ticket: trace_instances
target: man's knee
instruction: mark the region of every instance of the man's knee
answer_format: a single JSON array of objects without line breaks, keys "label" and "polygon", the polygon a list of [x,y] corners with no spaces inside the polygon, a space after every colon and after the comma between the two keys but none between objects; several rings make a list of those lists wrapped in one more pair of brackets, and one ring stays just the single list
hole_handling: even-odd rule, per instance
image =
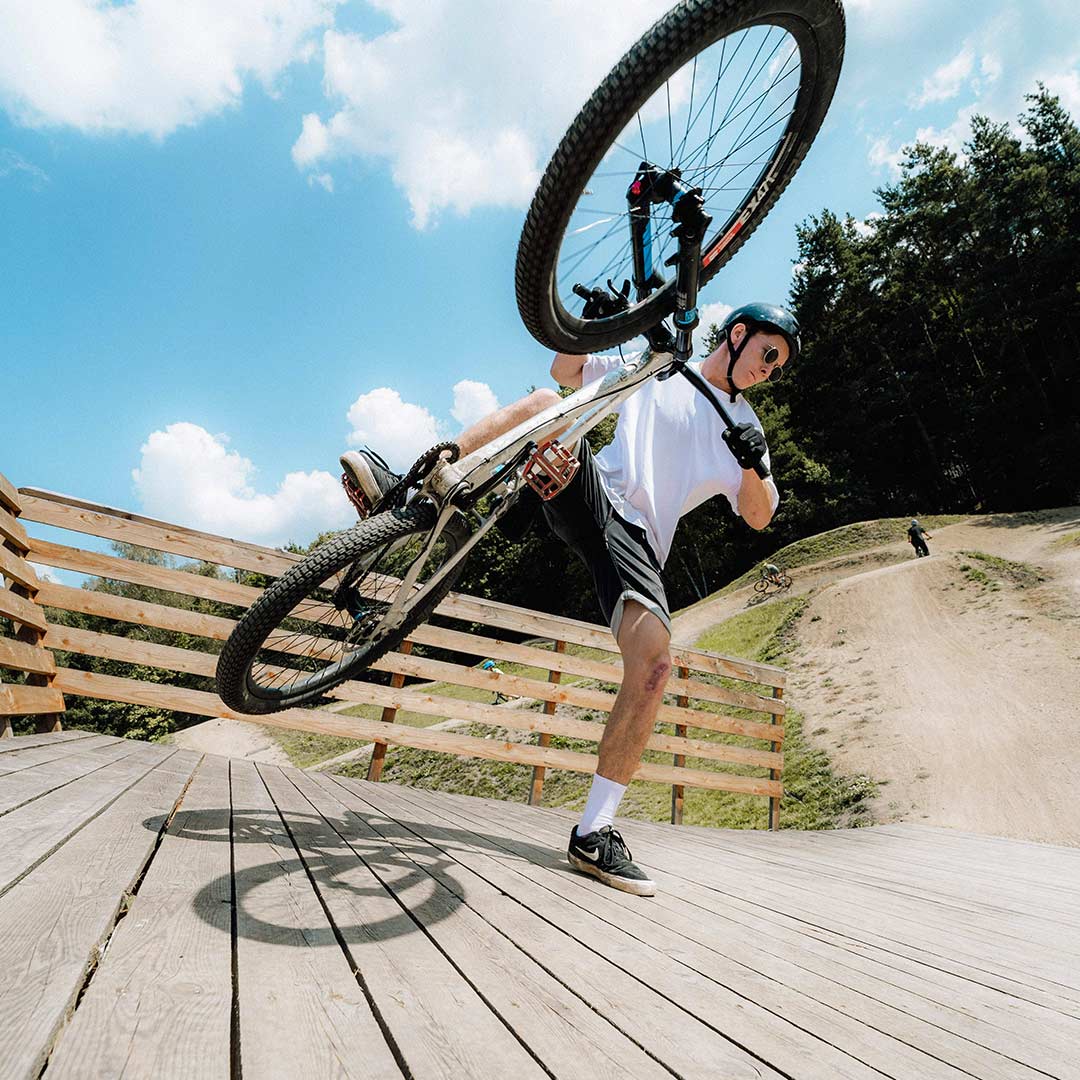
[{"label": "man's knee", "polygon": [[559,394],[553,389],[546,387],[542,387],[534,390],[529,394],[525,400],[531,405],[533,413],[537,413],[553,405],[558,403],[562,400]]},{"label": "man's knee", "polygon": [[669,649],[670,636],[662,621],[654,614],[636,602],[630,601],[627,606],[620,629],[619,642],[624,668],[624,685],[628,680],[648,694],[662,695],[672,669],[672,660]]}]

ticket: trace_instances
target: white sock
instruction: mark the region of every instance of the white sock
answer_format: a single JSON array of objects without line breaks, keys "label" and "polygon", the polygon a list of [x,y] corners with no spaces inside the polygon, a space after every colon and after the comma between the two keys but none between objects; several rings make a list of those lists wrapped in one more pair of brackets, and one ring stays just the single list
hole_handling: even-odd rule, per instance
[{"label": "white sock", "polygon": [[626,785],[622,785],[596,774],[593,779],[586,806],[577,829],[578,836],[584,836],[605,826],[612,825],[620,802],[626,789]]}]

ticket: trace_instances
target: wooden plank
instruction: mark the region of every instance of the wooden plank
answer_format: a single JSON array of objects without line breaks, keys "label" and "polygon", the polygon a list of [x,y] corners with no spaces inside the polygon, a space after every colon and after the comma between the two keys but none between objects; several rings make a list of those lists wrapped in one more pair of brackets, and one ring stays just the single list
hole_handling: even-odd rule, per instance
[{"label": "wooden plank", "polygon": [[240,1057],[245,1073],[251,1076],[377,1078],[400,1080],[401,1072],[306,875],[305,863],[322,862],[325,853],[308,849],[297,852],[253,763],[234,759],[231,763],[234,869],[237,917],[236,960],[240,1029]]},{"label": "wooden plank", "polygon": [[83,754],[89,749],[111,745],[120,741],[113,736],[85,734],[89,737],[79,741],[83,744],[77,747],[59,743],[52,745],[41,745],[24,748],[12,753],[0,754],[0,787],[3,783],[3,775],[22,771],[52,761]]},{"label": "wooden plank", "polygon": [[89,973],[93,970],[125,902],[154,850],[157,839],[199,756],[181,750],[166,758],[0,899],[0,1016],[0,1075],[7,1077],[39,1077],[56,1038],[61,1032]]},{"label": "wooden plank", "polygon": [[118,924],[103,957],[50,1062],[49,1070],[55,1078],[119,1076],[170,1077],[186,1074],[227,1079],[231,1074],[232,968],[229,769],[227,758],[203,757],[124,918]]},{"label": "wooden plank", "polygon": [[[125,582],[244,607],[250,606],[262,591],[236,582],[223,581],[109,555],[83,551],[31,537],[31,554],[36,563]],[[622,677],[622,665],[574,657],[552,662],[550,652],[427,625],[409,635],[416,642],[467,651],[473,646],[477,655],[544,666],[543,657],[549,658],[550,669],[618,683]],[[170,608],[147,604],[126,607],[126,615],[110,616],[190,632],[222,639],[228,636],[227,621],[188,612],[172,617]],[[766,711],[769,699],[758,696],[738,698],[733,691],[692,680],[671,679],[670,692],[683,693],[703,701],[717,701]],[[99,615],[111,615],[108,610],[93,609],[100,594],[42,582],[38,599],[40,604]],[[767,665],[728,663],[725,668],[710,660],[708,669],[733,678],[751,675],[758,684],[773,685],[783,678],[780,669],[767,670]],[[470,608],[462,613],[451,601],[449,607],[437,609],[443,615],[453,615],[456,609],[463,618],[477,619],[483,614]],[[318,609],[301,612],[298,618],[318,624]],[[511,629],[522,629],[523,619],[511,619]],[[151,621],[155,615],[171,621],[169,625]],[[123,597],[108,597],[102,604]],[[467,608],[470,600],[461,600]]]},{"label": "wooden plank", "polygon": [[327,821],[279,770],[263,766],[260,771],[300,850],[321,855],[308,864],[315,884],[348,950],[350,964],[361,973],[372,1000],[389,1029],[409,1072],[412,1076],[504,1080],[508,1077],[545,1078],[546,1074],[466,980],[415,923],[409,913],[425,903],[436,889],[409,890],[403,899],[404,909],[383,882],[395,870],[380,853],[380,847],[369,843],[351,847],[336,830],[336,821]]},{"label": "wooden plank", "polygon": [[119,760],[139,750],[138,744],[130,740],[118,740],[101,746],[89,747],[102,752],[90,754],[85,747],[76,752],[74,745],[64,756],[16,772],[0,775],[0,817],[72,782],[106,767],[111,761]]},{"label": "wooden plank", "polygon": [[[597,724],[555,716],[553,712],[545,712],[542,719],[536,714],[423,694],[419,691],[403,689],[401,680],[387,688],[371,683],[347,682],[334,695],[383,707],[382,722],[390,722],[400,707],[397,698],[416,704],[416,711],[498,725],[524,731],[540,730],[596,741],[603,735]],[[214,678],[218,658],[214,655],[63,626],[51,626],[44,643],[53,648]],[[688,754],[696,757],[776,770],[782,769],[782,753],[686,738],[655,734],[647,744],[649,748]],[[392,653],[374,668],[420,675],[482,689],[503,676],[426,659],[414,665],[406,654]],[[548,692],[546,683],[508,677],[514,681],[497,683],[521,693],[537,687],[552,704],[558,701],[599,709],[610,708],[615,696],[598,692],[568,688],[566,693]],[[680,711],[663,705],[657,718],[664,723],[686,718],[721,731],[756,729],[745,722],[713,721],[713,714]],[[765,725],[763,733],[771,735],[774,730]]]},{"label": "wooden plank", "polygon": [[44,612],[38,604],[24,597],[17,595],[9,589],[0,586],[0,615],[8,618],[19,624],[44,632],[47,625]]},{"label": "wooden plank", "polygon": [[[577,705],[609,712],[616,696],[604,691],[571,685],[563,686],[511,674],[501,674],[472,667],[467,667],[433,659],[414,656],[405,657],[397,652],[370,666],[376,670],[389,670],[432,681],[444,681],[484,689],[499,690],[507,695]],[[719,687],[709,689],[714,692],[713,700],[753,710],[772,712],[775,707],[772,699]],[[662,705],[658,719],[674,722],[675,709]],[[621,668],[615,672],[609,669],[608,680],[618,683],[622,674]],[[687,682],[678,678],[671,680],[668,685]],[[718,715],[706,713],[705,718]]]},{"label": "wooden plank", "polygon": [[30,493],[36,489],[24,489],[22,519],[110,540],[133,544],[189,558],[276,576],[300,559],[298,555],[239,543],[223,538],[212,538],[177,525],[151,525],[128,516],[116,516],[116,511],[104,512],[108,508],[89,509],[90,504],[76,507],[57,494],[47,498]]},{"label": "wooden plank", "polygon": [[48,675],[55,672],[55,663],[51,654],[47,648],[0,637],[0,667],[26,672]]},{"label": "wooden plank", "polygon": [[[493,725],[530,733],[543,730],[575,738],[597,741],[603,736],[603,725],[595,723],[522,710],[503,709],[496,706],[433,695],[419,689],[397,688],[370,683],[347,682],[332,693],[345,700],[436,716]],[[654,733],[646,743],[646,748],[737,764],[767,768],[782,768],[782,754],[744,747]],[[658,719],[670,722],[676,709],[662,706]],[[464,685],[474,685],[462,675]]]},{"label": "wooden plank", "polygon": [[[545,936],[555,948],[543,950],[542,965],[520,949],[515,941],[544,931],[534,924],[529,935],[517,935],[497,918],[485,918],[473,909],[477,891],[486,884],[471,875],[465,888],[443,854],[393,820],[376,813],[352,793],[331,782],[317,784],[309,775],[289,770],[286,775],[354,850],[379,852],[376,869],[383,886],[396,895],[422,929],[554,1076],[614,1076],[639,1080],[670,1080],[671,1073],[645,1053],[634,1040],[645,1041],[634,1023],[617,1027],[609,1010],[592,995],[583,1001],[578,983],[566,984],[548,973],[558,957],[573,953],[579,963],[585,951],[555,930]],[[713,1067],[735,1064],[730,1076],[738,1076],[746,1061],[725,1045]],[[640,987],[634,997],[663,1005],[663,1000]],[[690,1025],[679,1023],[683,1035]],[[425,899],[416,903],[418,889]]]},{"label": "wooden plank", "polygon": [[0,543],[7,542],[15,553],[21,555],[26,555],[29,550],[29,543],[26,531],[16,518],[9,510],[0,506]]},{"label": "wooden plank", "polygon": [[[364,740],[380,741],[444,753],[593,773],[598,763],[595,755],[461,735],[452,732],[385,724],[360,717],[344,717],[322,710],[292,709],[253,718],[226,709],[215,694],[60,668],[54,684],[66,693],[155,706],[181,712],[246,720],[289,730],[306,730]],[[633,777],[668,784],[673,783],[768,797],[783,790],[774,782],[722,773],[641,763]]]},{"label": "wooden plank", "polygon": [[[980,1078],[1003,1080],[1025,1077],[1034,1080],[1039,1075],[1027,1062],[1029,1057],[1046,1065],[1049,1059],[1032,1041],[1000,1036],[990,1025],[974,1021],[961,1010],[924,1009],[912,995],[897,994],[892,988],[864,978],[837,964],[819,964],[807,959],[798,940],[791,949],[731,921],[724,903],[705,907],[685,896],[680,888],[659,892],[658,903],[664,908],[663,918],[652,920],[667,932],[675,932],[687,943],[685,956],[696,953],[699,971],[731,961],[814,1004],[805,1005],[804,1014],[820,1035],[833,1037],[831,1013],[815,1011],[822,1004],[864,1025]],[[562,833],[521,814],[516,804],[505,823],[514,838],[503,844],[509,856],[522,855],[536,840],[562,841]],[[603,898],[627,913],[618,925],[637,924],[630,931],[640,938],[640,905],[606,889]],[[881,1069],[887,1065],[888,1044],[883,1045],[872,1058],[862,1057]],[[456,821],[462,814],[473,820],[470,800],[454,800]],[[907,1074],[924,1076],[919,1058],[911,1058]],[[771,984],[762,983],[767,1000],[779,997]],[[536,881],[546,880],[540,872],[526,871]],[[484,810],[475,810],[475,821],[484,821]],[[748,977],[735,968],[739,980]],[[1010,1055],[1022,1051],[1024,1056],[1018,1059]],[[709,917],[710,908],[720,917]],[[870,1035],[868,1047],[877,1041]],[[657,853],[667,862],[663,849]],[[758,943],[769,940],[767,949]],[[856,1052],[853,1040],[849,1052]]]},{"label": "wooden plank", "polygon": [[57,744],[80,739],[92,737],[96,733],[74,729],[52,733],[43,733],[22,735],[0,741],[0,754],[12,753],[26,748]]},{"label": "wooden plank", "polygon": [[25,560],[8,549],[4,544],[0,544],[0,575],[30,591],[36,591],[39,586],[39,580],[32,568]]},{"label": "wooden plank", "polygon": [[13,485],[0,473],[0,505],[7,510],[16,515],[20,514],[21,506],[21,502],[19,494]]},{"label": "wooden plank", "polygon": [[0,688],[0,715],[16,716],[21,715],[44,714],[63,712],[65,707],[62,692],[52,687],[8,684],[2,684]]},{"label": "wooden plank", "polygon": [[[78,613],[98,615],[140,625],[148,625],[223,641],[227,639],[235,625],[233,620],[153,603],[140,601],[91,590],[83,590],[44,581],[38,595],[40,605]],[[41,617],[41,629],[46,631],[47,625],[39,609],[35,609]],[[0,590],[0,605],[5,594]]]},{"label": "wooden plank", "polygon": [[130,511],[60,493],[29,487],[21,487],[19,493],[48,501],[60,503],[72,508],[81,509],[119,518],[125,521],[151,526],[164,530],[176,530],[190,537],[213,543],[224,542],[255,555],[266,555],[297,559],[296,554],[246,541],[225,538],[218,535],[134,513]]},{"label": "wooden plank", "polygon": [[163,748],[141,744],[134,753],[86,777],[7,814],[0,821],[0,894],[31,870],[165,758],[170,753]]},{"label": "wooden plank", "polygon": [[[662,995],[694,1021],[753,1054],[757,1061],[801,1080],[831,1080],[878,1077],[879,1073],[842,1049],[799,1026],[797,1020],[744,995],[691,965],[682,940],[666,934],[660,926],[642,936],[637,932],[640,922],[650,924],[654,916],[651,902],[635,898],[639,914],[634,919],[604,900],[605,886],[565,870],[565,836],[559,851],[522,841],[515,857],[503,849],[504,833],[495,818],[482,828],[443,805],[448,801],[430,791],[414,794],[392,785],[372,785],[331,777],[381,812],[404,821],[449,860],[448,876],[455,878],[461,865],[537,920],[571,937],[600,959],[612,961],[615,971],[602,964],[603,981],[618,986],[622,978],[634,979]],[[707,1069],[679,1069],[679,1075],[696,1076],[740,1075],[724,1070],[731,1067],[730,1060]],[[524,931],[514,937],[532,955],[535,935]],[[648,1011],[648,1046],[659,1036],[653,1012]],[[944,1075],[931,1069],[927,1073],[896,1071],[887,1075],[918,1076],[922,1080]],[[667,938],[666,948],[653,947],[658,938]],[[472,887],[466,894],[470,905],[474,904]],[[522,806],[530,814],[548,813]],[[846,1025],[843,1017],[836,1017],[838,1027]],[[666,1045],[661,1060],[668,1061]]]},{"label": "wooden plank", "polygon": [[31,537],[31,559],[43,565],[110,579],[247,608],[262,593],[261,589],[235,582],[205,577],[199,574],[110,555],[68,547]]},{"label": "wooden plank", "polygon": [[[567,675],[575,675],[610,683],[621,683],[622,665],[618,660],[602,661],[567,653],[556,653],[532,645],[511,643],[498,638],[491,638],[425,623],[410,634],[410,640],[420,644],[429,645],[475,656],[523,664]],[[668,693],[687,695],[700,700],[725,701],[724,689],[696,680],[682,680],[674,672],[666,687]]]}]

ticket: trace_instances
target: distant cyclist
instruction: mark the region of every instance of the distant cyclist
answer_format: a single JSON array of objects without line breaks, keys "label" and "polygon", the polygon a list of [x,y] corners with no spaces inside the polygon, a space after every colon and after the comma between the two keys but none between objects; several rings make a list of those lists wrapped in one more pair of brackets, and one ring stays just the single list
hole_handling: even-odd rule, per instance
[{"label": "distant cyclist", "polygon": [[[484,660],[480,666],[482,670],[496,674],[501,675],[505,674],[495,663],[492,659],[489,658]],[[494,705],[502,704],[510,699],[499,691],[494,690]]]},{"label": "distant cyclist", "polygon": [[929,556],[930,553],[925,540],[934,538],[919,523],[916,519],[912,519],[907,533],[908,539],[915,551],[916,557]]},{"label": "distant cyclist", "polygon": [[770,562],[765,562],[761,569],[761,577],[770,584],[780,587],[784,584],[782,575],[783,571],[776,565]]}]

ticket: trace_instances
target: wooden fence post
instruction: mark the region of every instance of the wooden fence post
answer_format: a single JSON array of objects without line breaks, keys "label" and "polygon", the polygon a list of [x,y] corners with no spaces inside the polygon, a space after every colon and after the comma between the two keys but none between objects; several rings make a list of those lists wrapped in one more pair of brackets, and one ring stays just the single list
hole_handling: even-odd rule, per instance
[{"label": "wooden fence post", "polygon": [[[769,797],[769,829],[775,831],[779,829],[780,797]],[[779,687],[774,687],[772,697],[778,700],[783,698],[783,689]],[[770,769],[769,774],[771,780],[779,780],[781,776],[780,770]],[[771,723],[776,724],[780,722],[781,718],[780,714],[771,714]],[[770,749],[775,752],[779,749],[779,744],[775,742],[770,742]]]},{"label": "wooden fence post", "polygon": [[[375,742],[367,776],[367,780],[377,783],[380,779],[387,750],[387,743],[381,742]],[[387,723],[393,723],[398,709],[388,706],[383,708],[380,719]],[[405,675],[398,673],[392,673],[390,684],[391,688],[399,689],[404,685]],[[412,650],[412,641],[406,640],[401,646],[399,652],[408,655]]]},{"label": "wooden fence post", "polygon": [[[684,803],[684,784],[672,785],[672,799],[671,820],[673,824],[682,824]],[[673,764],[677,767],[685,767],[685,755],[677,754],[673,756]],[[677,706],[686,709],[689,705],[689,696],[681,695],[677,697]],[[675,732],[677,737],[687,737],[687,725],[676,725]],[[689,668],[680,665],[678,669],[680,679],[689,679]]]},{"label": "wooden fence post", "polygon": [[[37,576],[25,561],[30,551],[25,533],[17,519],[22,514],[22,507],[17,490],[0,474],[0,588],[3,588],[3,578],[8,580],[7,590],[14,596],[35,605],[41,614],[43,627],[43,612],[38,605]],[[49,659],[49,674],[26,670],[25,686],[52,688],[55,670],[50,653],[42,643],[46,630],[19,621],[16,613],[12,612],[7,616],[20,627],[14,634],[13,641],[44,651]],[[62,731],[61,712],[36,714],[35,719],[37,732]],[[0,738],[13,736],[11,716],[4,714],[0,728]],[[62,710],[63,697],[57,694]]]},{"label": "wooden fence post", "polygon": [[[534,766],[531,786],[527,805],[535,806],[540,805],[543,785],[546,768],[539,766]],[[540,732],[538,745],[542,747],[549,746],[551,737],[549,732]],[[561,679],[561,672],[549,670],[547,679],[551,683],[558,684]],[[556,702],[549,701],[544,703],[544,715],[554,715],[556,707]],[[566,642],[558,639],[554,644],[555,652],[564,653]]]}]

